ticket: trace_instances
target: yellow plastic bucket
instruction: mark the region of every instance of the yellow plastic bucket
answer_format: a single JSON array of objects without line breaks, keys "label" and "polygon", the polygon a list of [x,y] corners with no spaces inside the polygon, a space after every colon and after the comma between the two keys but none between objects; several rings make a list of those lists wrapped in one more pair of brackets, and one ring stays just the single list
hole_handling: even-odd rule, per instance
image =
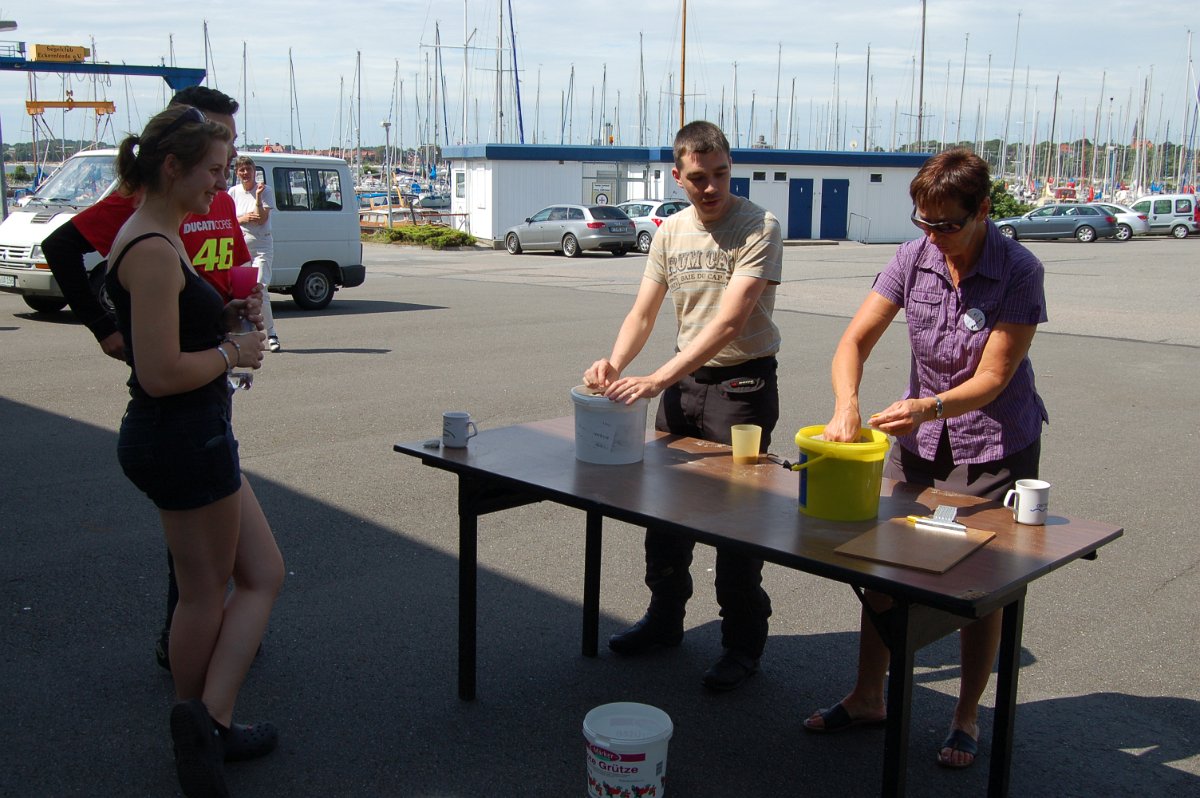
[{"label": "yellow plastic bucket", "polygon": [[882,432],[871,428],[861,428],[859,442],[848,443],[820,440],[825,425],[814,425],[801,428],[794,438],[800,451],[799,462],[792,468],[800,472],[799,509],[806,515],[829,520],[844,521],[868,520],[877,517],[884,464],[890,444],[888,436]]}]

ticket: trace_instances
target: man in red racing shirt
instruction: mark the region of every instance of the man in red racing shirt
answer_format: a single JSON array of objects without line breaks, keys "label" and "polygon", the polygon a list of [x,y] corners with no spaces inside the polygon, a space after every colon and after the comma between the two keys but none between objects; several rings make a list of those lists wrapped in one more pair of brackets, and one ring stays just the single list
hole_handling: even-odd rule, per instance
[{"label": "man in red racing shirt", "polygon": [[[95,336],[105,354],[122,361],[126,360],[125,341],[116,326],[115,317],[101,302],[90,284],[83,257],[94,250],[107,257],[115,236],[137,206],[137,198],[114,192],[54,230],[43,242],[43,251],[53,274],[71,309]],[[227,301],[231,299],[229,268],[250,262],[251,258],[237,219],[234,201],[225,191],[216,193],[208,215],[189,215],[180,229],[182,241],[197,273],[207,280]],[[199,109],[211,120],[226,125],[236,134],[234,116],[239,106],[236,100],[218,91],[202,86],[193,86],[178,92],[171,100],[171,105],[190,105]],[[166,621],[155,648],[158,664],[169,670],[168,648],[171,620],[178,597],[173,564],[168,554],[169,576]],[[231,147],[230,160],[236,154]]]}]

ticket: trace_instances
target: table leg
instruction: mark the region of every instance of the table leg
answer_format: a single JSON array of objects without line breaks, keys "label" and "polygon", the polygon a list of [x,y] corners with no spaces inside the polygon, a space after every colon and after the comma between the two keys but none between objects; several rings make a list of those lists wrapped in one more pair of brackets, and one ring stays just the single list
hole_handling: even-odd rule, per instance
[{"label": "table leg", "polygon": [[585,564],[583,607],[582,652],[586,657],[596,657],[598,652],[599,605],[603,517],[599,512],[588,511],[586,517]]},{"label": "table leg", "polygon": [[1009,788],[1019,666],[1025,596],[1023,592],[1017,599],[1005,606],[1003,610],[997,685],[988,791],[989,798],[1006,798]]},{"label": "table leg", "polygon": [[458,689],[459,699],[472,701],[476,696],[477,616],[478,509],[474,506],[466,478],[459,477],[459,552]]},{"label": "table leg", "polygon": [[890,650],[890,666],[888,680],[887,717],[882,787],[881,795],[890,798],[905,795],[906,788],[912,682],[916,646],[912,638],[911,605],[897,600],[889,614],[890,634],[886,637]]}]

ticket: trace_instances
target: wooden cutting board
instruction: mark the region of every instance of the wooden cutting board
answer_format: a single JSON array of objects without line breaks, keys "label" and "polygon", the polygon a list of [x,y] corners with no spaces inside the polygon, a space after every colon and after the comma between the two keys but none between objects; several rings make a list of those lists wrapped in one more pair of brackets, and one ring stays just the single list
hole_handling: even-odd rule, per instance
[{"label": "wooden cutting board", "polygon": [[859,558],[934,573],[944,573],[995,537],[995,533],[968,527],[964,533],[915,527],[904,518],[893,518],[884,521],[872,529],[836,548],[836,553]]}]

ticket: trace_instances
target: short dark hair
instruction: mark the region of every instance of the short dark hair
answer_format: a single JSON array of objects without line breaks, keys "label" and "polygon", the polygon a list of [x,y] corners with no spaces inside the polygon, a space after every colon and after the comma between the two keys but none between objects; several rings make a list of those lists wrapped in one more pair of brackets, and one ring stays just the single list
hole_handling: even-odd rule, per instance
[{"label": "short dark hair", "polygon": [[235,115],[239,109],[239,103],[231,97],[217,90],[199,85],[185,88],[176,93],[170,101],[170,105],[189,105],[200,109],[205,112],[230,116]]},{"label": "short dark hair", "polygon": [[697,120],[684,125],[675,136],[673,147],[674,162],[677,168],[682,169],[684,157],[691,153],[706,153],[716,151],[722,152],[728,157],[730,153],[730,146],[728,140],[720,128],[710,122],[702,120]]},{"label": "short dark hair", "polygon": [[991,182],[988,164],[971,150],[966,148],[955,148],[939,153],[926,161],[910,184],[910,198],[919,207],[955,202],[971,215],[975,214],[990,195]]}]

